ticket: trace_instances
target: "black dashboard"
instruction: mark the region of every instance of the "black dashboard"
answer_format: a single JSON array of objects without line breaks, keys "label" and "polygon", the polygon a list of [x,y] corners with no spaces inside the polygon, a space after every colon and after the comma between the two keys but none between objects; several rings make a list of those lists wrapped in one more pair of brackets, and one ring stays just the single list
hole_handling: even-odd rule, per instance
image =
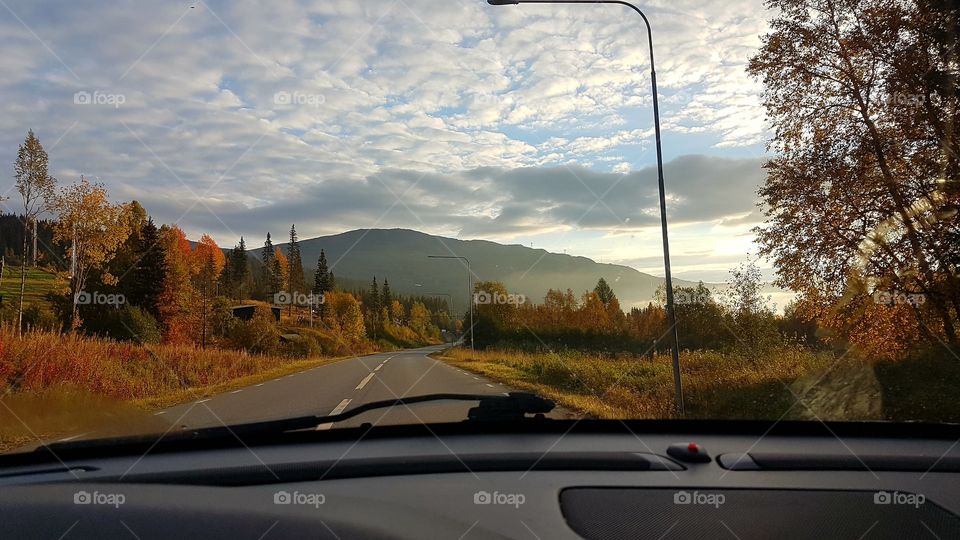
[{"label": "black dashboard", "polygon": [[0,459],[0,514],[5,538],[551,538],[960,538],[960,447],[952,429],[925,431],[919,427],[825,425],[797,427],[787,423],[773,427],[759,423],[741,429],[725,423],[672,424],[668,430],[641,423],[550,422],[547,427],[522,432],[467,424],[400,429],[357,429],[293,435],[283,440],[156,443],[106,448],[90,445],[68,446]]}]

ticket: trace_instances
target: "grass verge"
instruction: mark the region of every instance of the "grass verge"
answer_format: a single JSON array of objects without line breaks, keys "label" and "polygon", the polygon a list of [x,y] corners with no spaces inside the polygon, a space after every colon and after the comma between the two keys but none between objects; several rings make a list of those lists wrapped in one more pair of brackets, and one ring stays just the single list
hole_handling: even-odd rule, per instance
[{"label": "grass verge", "polygon": [[[503,350],[472,351],[455,347],[436,355],[438,359],[514,387],[534,392],[554,400],[559,404],[591,417],[607,419],[660,419],[674,417],[672,409],[674,389],[671,361],[668,356],[651,359],[629,356],[612,358],[578,352],[546,353],[531,353]],[[788,386],[801,377],[813,377],[838,365],[857,364],[853,359],[836,359],[832,353],[816,353],[793,347],[786,347],[764,357],[761,363],[737,355],[706,351],[684,352],[681,357],[687,418],[759,419],[802,418],[796,399]]]}]

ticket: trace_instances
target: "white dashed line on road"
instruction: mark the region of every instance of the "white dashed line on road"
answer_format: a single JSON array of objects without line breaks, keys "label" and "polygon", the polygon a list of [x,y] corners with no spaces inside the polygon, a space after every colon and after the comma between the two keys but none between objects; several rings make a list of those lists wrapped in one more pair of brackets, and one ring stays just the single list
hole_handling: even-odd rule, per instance
[{"label": "white dashed line on road", "polygon": [[[352,399],[344,399],[330,412],[330,416],[339,414],[348,406]],[[316,430],[327,430],[331,428],[333,424],[331,423],[324,423],[326,424],[321,424],[316,427]]]},{"label": "white dashed line on road", "polygon": [[164,411],[159,411],[154,413],[155,416],[160,415],[166,414],[167,411],[163,410]]},{"label": "white dashed line on road", "polygon": [[372,372],[366,376],[359,384],[355,389],[355,390],[359,390],[363,388],[374,376],[374,372],[373,374]]},{"label": "white dashed line on road", "polygon": [[492,384],[486,383],[486,386],[491,387],[489,388],[494,388],[494,385]]},{"label": "white dashed line on road", "polygon": [[204,403],[210,401],[210,398],[206,398],[208,399],[204,399],[196,401],[197,404]]},{"label": "white dashed line on road", "polygon": [[379,371],[384,365],[385,364],[380,364],[373,370],[375,371]]},{"label": "white dashed line on road", "polygon": [[243,389],[237,389],[239,390],[235,390],[229,393],[234,394],[235,394],[243,391],[241,390]]}]

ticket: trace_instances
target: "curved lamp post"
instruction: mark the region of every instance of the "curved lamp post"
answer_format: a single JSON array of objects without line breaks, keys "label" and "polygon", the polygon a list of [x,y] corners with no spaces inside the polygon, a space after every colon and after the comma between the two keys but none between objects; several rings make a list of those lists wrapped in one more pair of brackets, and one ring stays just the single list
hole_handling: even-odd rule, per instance
[{"label": "curved lamp post", "polygon": [[684,406],[679,359],[679,347],[669,250],[667,219],[661,143],[661,134],[657,88],[651,27],[646,15],[637,7],[629,2],[618,0],[488,0],[488,4],[496,6],[524,4],[618,4],[634,10],[642,18],[647,30],[651,67],[651,75],[658,175],[659,198],[664,259],[668,325],[672,338],[672,358],[675,387],[675,403],[678,413],[684,414]]}]

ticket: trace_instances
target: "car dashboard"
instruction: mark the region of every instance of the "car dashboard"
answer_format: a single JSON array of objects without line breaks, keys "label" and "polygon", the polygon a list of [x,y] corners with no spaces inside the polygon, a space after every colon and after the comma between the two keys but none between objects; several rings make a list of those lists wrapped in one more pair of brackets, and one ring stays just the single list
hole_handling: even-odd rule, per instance
[{"label": "car dashboard", "polygon": [[291,441],[225,441],[189,451],[158,444],[96,453],[92,447],[39,450],[32,455],[5,457],[0,472],[0,510],[6,538],[305,538],[779,538],[960,538],[960,447],[950,433],[931,436],[871,434],[862,424],[855,434],[843,433],[843,425],[790,433],[789,427],[724,430],[722,422],[709,429],[679,426],[656,430],[625,422],[615,428],[591,429],[589,423],[561,422],[544,429],[503,431],[461,424],[408,431],[349,430],[304,435]]}]

